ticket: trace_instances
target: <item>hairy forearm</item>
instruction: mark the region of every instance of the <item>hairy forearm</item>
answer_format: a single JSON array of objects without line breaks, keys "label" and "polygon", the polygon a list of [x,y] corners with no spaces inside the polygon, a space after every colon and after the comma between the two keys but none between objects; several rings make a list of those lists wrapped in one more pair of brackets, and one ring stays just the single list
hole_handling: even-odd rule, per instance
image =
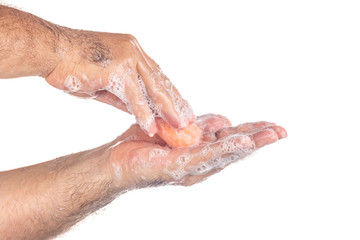
[{"label": "hairy forearm", "polygon": [[46,21],[31,14],[12,8],[0,5],[0,78],[10,78],[24,76],[45,76],[50,73],[57,63],[59,61],[60,55],[57,42],[62,31],[61,27]]},{"label": "hairy forearm", "polygon": [[19,10],[0,5],[0,78],[12,78],[24,76],[38,76],[47,77],[57,66],[61,62],[66,62],[67,65],[73,66],[81,61],[95,66],[105,67],[111,61],[112,53],[103,38],[107,38],[112,35],[110,34],[72,29],[54,24],[31,14]]},{"label": "hairy forearm", "polygon": [[5,172],[0,172],[0,233],[1,239],[46,239],[57,235],[63,232],[92,212],[100,208],[113,200],[121,191],[118,185],[113,183],[113,174],[107,163],[109,157],[109,153],[101,148],[62,157],[58,159],[35,165]]}]

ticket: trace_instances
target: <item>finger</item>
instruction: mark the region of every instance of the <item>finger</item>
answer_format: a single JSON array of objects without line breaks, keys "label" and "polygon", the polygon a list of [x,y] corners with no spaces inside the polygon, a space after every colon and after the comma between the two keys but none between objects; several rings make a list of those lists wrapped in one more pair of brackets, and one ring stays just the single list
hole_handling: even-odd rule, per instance
[{"label": "finger", "polygon": [[286,138],[287,136],[287,132],[283,127],[274,125],[274,124],[266,122],[260,122],[256,124],[244,124],[240,125],[237,127],[233,127],[222,129],[217,132],[216,133],[217,138],[223,138],[228,136],[232,134],[240,133],[249,135],[255,133],[260,132],[266,129],[271,129],[277,134],[278,138],[279,139]]},{"label": "finger", "polygon": [[286,138],[287,136],[287,132],[283,127],[279,126],[273,126],[269,128],[273,129],[277,134],[279,139]]},{"label": "finger", "polygon": [[129,80],[125,82],[125,87],[126,91],[125,94],[130,104],[132,112],[135,116],[137,121],[141,128],[151,136],[153,136],[157,131],[156,122],[155,124],[155,119],[149,106],[146,97],[144,90],[140,85],[138,78],[137,73],[133,71],[133,72],[129,74]]},{"label": "finger", "polygon": [[121,110],[131,114],[128,110],[124,102],[119,99],[118,97],[111,93],[105,90],[100,90],[102,91],[98,91],[95,93],[95,97],[94,100],[108,104]]},{"label": "finger", "polygon": [[199,146],[191,149],[188,148],[184,148],[171,151],[168,157],[169,161],[165,163],[164,172],[170,179],[176,183],[181,183],[181,180],[188,176],[197,175],[203,175],[215,169],[221,169],[233,162],[250,154],[255,150],[255,146],[250,137],[243,135],[234,135],[224,139],[218,140],[217,142],[205,144]]},{"label": "finger", "polygon": [[248,137],[252,138],[257,148],[260,148],[266,145],[276,142],[279,138],[278,139],[278,134],[272,129],[266,129],[252,134]]},{"label": "finger", "polygon": [[207,133],[213,133],[219,130],[227,127],[231,127],[231,122],[225,117],[220,115],[212,114],[207,114],[205,115],[204,115],[197,117],[196,122],[197,126],[206,134]]},{"label": "finger", "polygon": [[156,126],[155,121],[150,108],[147,102],[145,94],[142,90],[137,75],[136,70],[127,69],[123,69],[120,73],[114,73],[109,75],[108,81],[109,81],[107,89],[110,92],[120,99],[123,103],[124,102],[129,112],[133,113],[135,116],[137,121],[143,130],[152,136],[156,133]]},{"label": "finger", "polygon": [[159,72],[156,76],[153,72],[153,70],[146,62],[140,61],[137,69],[145,86],[148,96],[154,104],[153,108],[158,115],[164,114],[165,116],[160,117],[165,117],[165,121],[166,119],[172,126],[172,122],[177,120],[177,114],[174,107],[172,100],[169,94],[160,83],[161,81],[165,81],[165,77]]},{"label": "finger", "polygon": [[214,169],[223,168],[229,164],[237,160],[245,157],[252,153],[255,149],[254,143],[250,137],[243,135],[236,134],[226,138],[210,144],[193,149],[190,153],[191,158],[187,167],[192,175],[197,175],[206,173]]},{"label": "finger", "polygon": [[136,48],[137,46],[137,50],[138,48],[139,50],[141,54],[141,55],[148,65],[152,67],[153,69],[157,69],[157,70],[161,71],[160,67],[152,58],[147,55],[147,54],[143,49],[138,42],[139,41],[135,41],[134,44]]},{"label": "finger", "polygon": [[241,132],[245,133],[246,132],[250,132],[255,130],[264,128],[270,126],[275,126],[276,124],[269,122],[264,121],[260,121],[258,122],[254,122],[241,124],[236,127],[236,132]]},{"label": "finger", "polygon": [[216,134],[217,137],[219,138],[223,138],[229,135],[231,135],[237,133],[248,133],[257,131],[265,128],[271,126],[276,126],[276,124],[268,122],[262,121],[258,122],[247,123],[241,124],[235,127],[231,127],[219,130]]},{"label": "finger", "polygon": [[229,136],[226,138],[210,144],[200,149],[196,149],[192,151],[190,155],[193,156],[190,161],[188,167],[192,175],[201,175],[210,171],[214,169],[221,168],[221,169],[225,167],[231,163],[243,158],[249,155],[256,149],[275,142],[279,139],[278,135],[276,131],[270,128],[248,135],[237,134]]},{"label": "finger", "polygon": [[143,81],[146,88],[147,93],[162,116],[160,116],[171,125],[176,128],[180,128],[185,127],[194,120],[194,115],[192,110],[190,106],[180,95],[178,91],[161,71],[153,68],[146,63],[146,61],[139,61],[137,69]]}]

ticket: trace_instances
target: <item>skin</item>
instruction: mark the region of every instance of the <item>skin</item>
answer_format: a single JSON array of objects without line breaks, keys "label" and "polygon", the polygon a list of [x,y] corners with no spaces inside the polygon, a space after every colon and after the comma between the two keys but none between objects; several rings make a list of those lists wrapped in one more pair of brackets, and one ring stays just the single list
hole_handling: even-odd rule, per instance
[{"label": "skin", "polygon": [[[121,34],[86,31],[67,28],[46,21],[33,15],[15,9],[0,5],[0,78],[10,78],[26,76],[43,76],[49,84],[70,94],[80,97],[90,97],[94,99],[111,105],[121,110],[134,114],[139,125],[151,136],[157,132],[155,117],[161,117],[169,124],[176,128],[184,127],[194,120],[194,115],[189,105],[181,96],[175,87],[162,72],[159,66],[143,50],[134,36],[127,34]],[[115,78],[122,87],[122,92],[117,89],[118,85],[113,82]]]},{"label": "skin", "polygon": [[124,34],[103,33],[75,30],[55,25],[30,14],[0,5],[0,78],[11,78],[25,76],[43,76],[49,84],[76,96],[93,98],[134,114],[138,122],[113,141],[97,148],[73,154],[31,166],[0,172],[0,239],[49,239],[61,234],[88,215],[109,203],[118,196],[130,190],[169,184],[187,186],[200,182],[234,162],[247,156],[258,149],[287,136],[285,129],[272,123],[266,122],[248,123],[233,127],[227,118],[217,115],[207,115],[197,118],[196,123],[202,131],[202,138],[198,145],[190,147],[174,149],[169,147],[157,134],[154,116],[161,117],[175,128],[182,127],[195,119],[190,107],[152,59],[147,56],[133,36]]},{"label": "skin", "polygon": [[[150,137],[136,124],[132,126],[124,133],[113,141],[97,148],[63,157],[36,165],[8,171],[0,172],[0,234],[3,239],[48,239],[64,232],[91,213],[106,205],[121,194],[131,190],[148,187],[161,186],[170,184],[175,185],[189,186],[202,181],[234,162],[249,155],[256,150],[279,139],[286,137],[286,132],[282,127],[266,122],[253,123],[230,127],[227,119],[217,115],[207,115],[196,119],[204,134],[202,140],[197,146],[177,149],[170,149],[158,135]],[[235,148],[225,153],[218,147],[225,143],[233,143]],[[223,155],[234,156],[232,159],[214,164],[214,160]],[[202,167],[206,165],[212,166],[203,171]]]}]

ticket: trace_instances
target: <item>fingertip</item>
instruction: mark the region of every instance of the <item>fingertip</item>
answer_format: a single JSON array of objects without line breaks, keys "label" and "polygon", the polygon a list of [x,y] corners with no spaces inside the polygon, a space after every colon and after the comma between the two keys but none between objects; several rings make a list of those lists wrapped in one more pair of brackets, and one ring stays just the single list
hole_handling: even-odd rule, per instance
[{"label": "fingertip", "polygon": [[191,124],[196,121],[192,118],[183,118],[178,116],[180,115],[176,114],[170,115],[169,114],[165,116],[164,119],[170,126],[176,129],[182,129],[186,128],[189,124]]},{"label": "fingertip", "polygon": [[288,135],[287,131],[285,131],[287,130],[281,127],[280,128],[279,126],[280,130],[278,133],[279,139],[286,138]]},{"label": "fingertip", "polygon": [[174,102],[174,105],[177,118],[180,124],[179,128],[184,128],[193,123],[194,121],[195,123],[196,118],[192,109],[189,103],[185,100],[180,97],[182,96],[179,96],[181,100],[177,101]]},{"label": "fingertip", "polygon": [[287,132],[283,127],[279,126],[271,126],[273,127],[268,127],[273,130],[277,133],[279,139],[282,139],[287,137]]},{"label": "fingertip", "polygon": [[[176,129],[180,129],[184,125],[181,120],[179,116],[175,110],[167,105],[166,105],[162,107],[160,117],[157,118],[161,119],[167,123],[167,124]],[[185,126],[187,126],[186,124]]]},{"label": "fingertip", "polygon": [[141,128],[148,136],[153,137],[158,131],[154,118],[150,117],[142,121],[137,121]]},{"label": "fingertip", "polygon": [[173,116],[167,115],[169,116],[165,117],[165,121],[172,127],[176,129],[179,129],[185,127],[183,123],[181,123],[181,122],[177,116],[171,115]]},{"label": "fingertip", "polygon": [[148,130],[148,135],[151,137],[153,137],[158,131],[156,124],[156,122],[154,121],[152,121]]},{"label": "fingertip", "polygon": [[190,124],[195,122],[196,121],[196,117],[192,110],[191,109],[191,113],[189,117],[188,118],[188,123],[190,123]]}]

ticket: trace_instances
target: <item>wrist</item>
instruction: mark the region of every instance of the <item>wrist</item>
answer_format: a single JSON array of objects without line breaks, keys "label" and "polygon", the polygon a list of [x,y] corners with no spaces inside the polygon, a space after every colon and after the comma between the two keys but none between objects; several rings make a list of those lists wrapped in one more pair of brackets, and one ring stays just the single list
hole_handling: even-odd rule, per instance
[{"label": "wrist", "polygon": [[154,146],[148,146],[149,148],[143,146],[143,142],[129,141],[130,142],[115,143],[114,147],[109,148],[110,152],[108,163],[109,167],[111,170],[114,181],[114,185],[121,191],[125,191],[152,186],[159,186],[168,182],[168,179],[162,175],[162,170],[167,161],[158,161],[150,156],[149,155]]},{"label": "wrist", "polygon": [[130,169],[128,165],[124,159],[126,152],[121,152],[121,158],[119,154],[120,152],[117,147],[111,147],[107,149],[107,153],[108,152],[106,161],[107,163],[107,167],[111,176],[112,182],[112,188],[121,193],[123,191],[127,191],[135,188],[135,185],[133,180],[133,176],[134,172]]},{"label": "wrist", "polygon": [[49,33],[52,35],[48,36],[52,39],[53,48],[52,51],[48,51],[49,53],[47,56],[48,62],[46,71],[41,74],[40,76],[45,78],[49,76],[62,62],[67,61],[67,59],[72,53],[72,42],[69,36],[71,36],[71,32],[75,30],[49,23],[52,27],[49,27]]},{"label": "wrist", "polygon": [[11,78],[27,76],[47,76],[54,68],[59,60],[57,52],[57,48],[59,37],[61,34],[62,28],[45,20],[28,13],[17,10],[9,7],[1,6],[0,11],[1,20],[0,37],[0,78]]},{"label": "wrist", "polygon": [[63,27],[59,27],[59,34],[56,43],[56,64],[46,73],[45,77],[49,84],[55,87],[66,91],[69,90],[66,85],[66,79],[70,76],[77,78],[77,79],[86,81],[91,80],[98,85],[92,85],[89,91],[102,87],[102,75],[104,68],[110,64],[111,55],[111,51],[107,46],[106,39],[107,34],[105,33],[80,30]]}]

